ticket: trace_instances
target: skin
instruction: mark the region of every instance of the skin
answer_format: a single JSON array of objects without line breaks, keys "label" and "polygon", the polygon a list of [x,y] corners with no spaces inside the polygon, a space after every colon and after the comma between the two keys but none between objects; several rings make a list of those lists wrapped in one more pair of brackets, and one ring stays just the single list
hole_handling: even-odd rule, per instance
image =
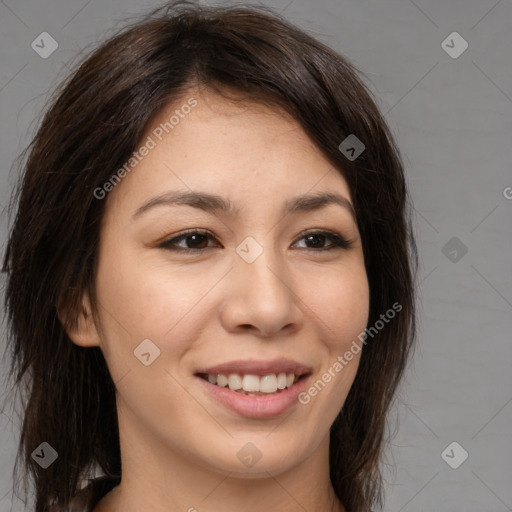
[{"label": "skin", "polygon": [[[199,103],[108,195],[101,235],[97,273],[98,317],[84,316],[70,338],[80,346],[100,346],[116,386],[123,473],[121,483],[99,503],[94,512],[175,511],[343,511],[329,481],[329,428],[342,407],[355,376],[361,354],[357,354],[306,406],[297,401],[283,415],[265,419],[250,419],[237,414],[216,401],[194,374],[199,368],[236,360],[290,358],[312,366],[312,384],[347,351],[368,322],[369,292],[360,237],[354,217],[348,208],[333,203],[313,211],[281,214],[286,200],[305,193],[334,192],[352,201],[346,181],[305,134],[299,124],[283,112],[251,101],[233,103],[207,90],[191,89],[185,99],[194,97]],[[240,210],[236,216],[223,212],[210,213],[187,205],[159,205],[134,218],[134,212],[146,201],[167,191],[198,191],[214,193],[230,200]],[[178,247],[201,247],[189,254],[157,246],[191,228],[210,231],[212,239],[177,241]],[[351,248],[318,249],[334,245],[327,237],[311,242],[302,232],[332,230],[351,241]],[[162,353],[150,366],[144,366],[133,354],[143,339],[150,339]],[[263,254],[249,264],[235,252],[238,245],[250,235],[263,247]],[[263,455],[253,467],[244,467],[236,453],[250,441]],[[141,141],[161,122],[168,120],[181,101],[163,110]],[[91,311],[86,295],[83,304]]]}]

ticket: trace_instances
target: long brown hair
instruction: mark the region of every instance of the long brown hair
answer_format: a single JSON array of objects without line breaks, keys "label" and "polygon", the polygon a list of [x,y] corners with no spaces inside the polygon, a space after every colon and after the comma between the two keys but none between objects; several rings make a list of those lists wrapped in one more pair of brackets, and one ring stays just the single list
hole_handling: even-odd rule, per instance
[{"label": "long brown hair", "polygon": [[[231,89],[291,114],[345,179],[351,191],[364,250],[365,265],[370,287],[370,327],[397,302],[402,310],[364,346],[357,375],[345,403],[330,431],[330,477],[336,494],[349,512],[366,511],[382,504],[382,484],[379,461],[386,438],[386,415],[405,367],[415,335],[414,277],[418,261],[410,220],[409,199],[400,154],[388,128],[358,70],[348,60],[282,18],[271,9],[258,6],[208,7],[182,1],[169,3],[117,32],[82,62],[56,92],[23,161],[23,172],[12,204],[16,209],[5,253],[2,271],[7,272],[6,303],[11,363],[10,378],[23,397],[23,420],[18,456],[35,486],[35,512],[48,511],[50,502],[66,505],[79,488],[85,471],[95,464],[116,482],[122,476],[115,389],[100,348],[81,348],[70,341],[65,328],[72,328],[82,307],[82,296],[86,292],[95,306],[95,275],[101,222],[106,201],[98,200],[93,192],[107,182],[135,151],[146,128],[164,106],[184,96],[192,86],[202,85],[226,95]],[[43,470],[30,455],[44,440],[58,452],[58,461]],[[366,147],[356,159],[348,158],[338,147],[350,135],[355,135]],[[69,323],[61,324],[58,313],[64,311]]]}]

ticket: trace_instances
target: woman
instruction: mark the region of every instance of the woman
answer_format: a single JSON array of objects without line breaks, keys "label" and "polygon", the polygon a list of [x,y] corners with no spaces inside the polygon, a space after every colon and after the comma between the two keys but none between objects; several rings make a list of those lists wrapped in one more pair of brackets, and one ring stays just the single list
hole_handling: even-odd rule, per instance
[{"label": "woman", "polygon": [[[383,504],[379,462],[384,444],[386,415],[406,363],[415,334],[414,279],[416,253],[410,225],[406,184],[400,156],[388,128],[354,67],[344,58],[267,9],[259,7],[202,7],[175,1],[119,32],[91,54],[59,89],[31,145],[16,199],[16,212],[3,264],[8,276],[6,299],[13,355],[11,372],[19,389],[27,387],[19,454],[34,482],[36,511],[80,510],[93,512],[194,510],[367,511]],[[95,468],[104,475],[82,489]]]}]

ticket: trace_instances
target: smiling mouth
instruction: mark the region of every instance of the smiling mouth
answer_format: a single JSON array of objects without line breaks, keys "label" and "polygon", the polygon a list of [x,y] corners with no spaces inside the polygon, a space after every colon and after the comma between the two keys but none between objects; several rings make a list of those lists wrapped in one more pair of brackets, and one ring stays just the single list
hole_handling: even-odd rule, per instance
[{"label": "smiling mouth", "polygon": [[251,374],[240,374],[236,373],[226,374],[213,374],[199,373],[197,376],[216,386],[229,389],[240,394],[251,396],[266,396],[280,393],[289,388],[307,376],[308,374],[298,375],[294,373],[273,373],[262,376]]}]

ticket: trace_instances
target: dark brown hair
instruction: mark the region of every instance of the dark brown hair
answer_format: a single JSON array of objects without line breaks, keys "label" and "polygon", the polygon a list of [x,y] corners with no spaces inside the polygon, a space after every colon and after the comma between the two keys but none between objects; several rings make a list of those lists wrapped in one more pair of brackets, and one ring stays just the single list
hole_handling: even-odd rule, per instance
[{"label": "dark brown hair", "polygon": [[[85,291],[95,306],[95,277],[101,221],[106,203],[93,195],[135,151],[148,126],[163,107],[183,97],[192,86],[203,86],[227,95],[230,90],[288,112],[347,181],[355,207],[370,288],[370,326],[397,302],[402,311],[364,346],[357,375],[345,403],[331,429],[330,476],[336,494],[349,512],[360,512],[382,504],[382,485],[379,461],[386,438],[386,417],[415,337],[414,277],[418,260],[411,227],[408,195],[401,159],[391,133],[356,68],[346,59],[267,8],[256,6],[210,7],[173,1],[117,32],[77,67],[57,91],[24,158],[23,173],[13,202],[17,209],[8,240],[2,271],[7,272],[6,303],[12,364],[10,374],[16,389],[23,390],[23,422],[18,456],[34,483],[36,512],[48,511],[52,502],[65,506],[78,490],[85,470],[96,464],[112,481],[111,488],[120,480],[121,468],[115,389],[100,348],[83,348],[72,343],[65,330],[75,326]],[[46,470],[35,463],[30,454],[44,440],[57,450],[59,459]],[[339,150],[339,145],[350,133],[364,143],[365,151],[353,161]]]}]

